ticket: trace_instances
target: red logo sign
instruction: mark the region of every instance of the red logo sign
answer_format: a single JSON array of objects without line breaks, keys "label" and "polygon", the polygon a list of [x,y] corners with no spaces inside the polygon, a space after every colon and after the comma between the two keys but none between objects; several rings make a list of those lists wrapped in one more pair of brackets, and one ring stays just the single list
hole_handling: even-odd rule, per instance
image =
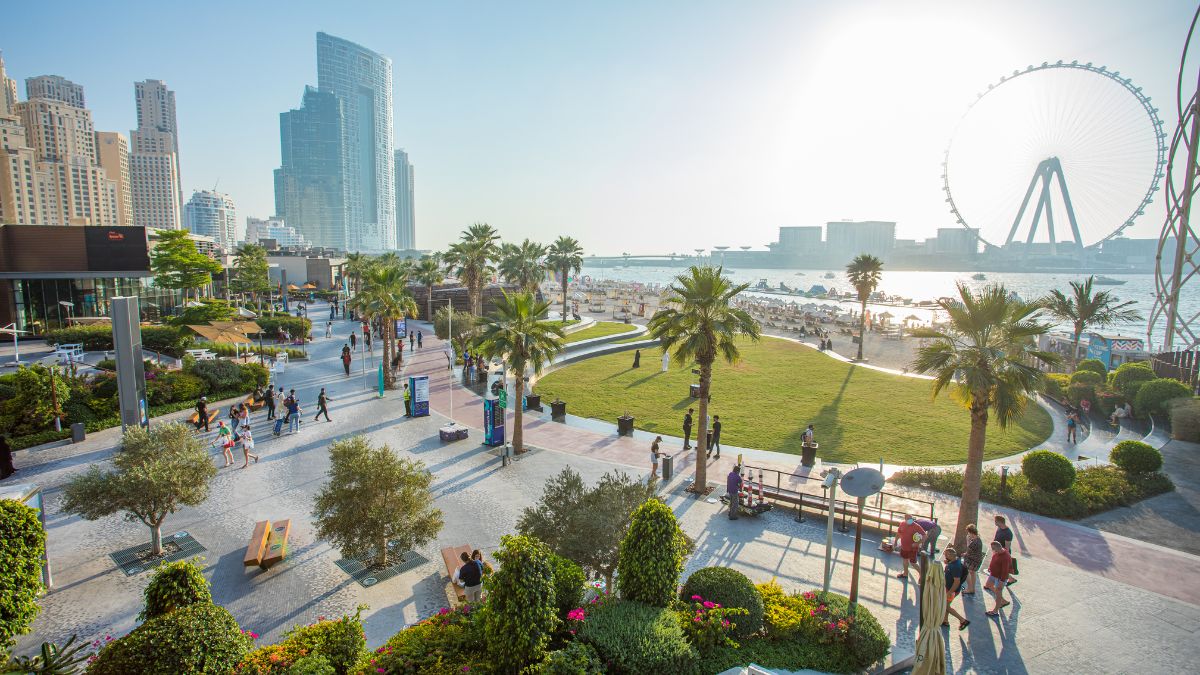
[{"label": "red logo sign", "polygon": [[114,231],[109,231],[107,234],[107,238],[111,241],[123,241],[125,237],[123,233],[118,232]]}]

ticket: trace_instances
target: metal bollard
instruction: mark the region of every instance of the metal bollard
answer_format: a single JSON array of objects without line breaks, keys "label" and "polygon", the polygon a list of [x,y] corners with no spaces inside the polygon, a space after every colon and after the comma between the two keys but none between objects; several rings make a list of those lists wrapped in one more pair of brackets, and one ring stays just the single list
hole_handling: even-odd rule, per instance
[{"label": "metal bollard", "polygon": [[1001,471],[999,493],[999,501],[1002,506],[1005,503],[1006,487],[1008,471],[1008,465],[1001,466]]},{"label": "metal bollard", "polygon": [[673,456],[663,454],[660,459],[660,464],[662,479],[662,483],[665,484],[669,482],[673,476]]},{"label": "metal bollard", "polygon": [[512,447],[510,443],[506,443],[503,447],[501,451],[502,466],[509,466],[512,461]]}]

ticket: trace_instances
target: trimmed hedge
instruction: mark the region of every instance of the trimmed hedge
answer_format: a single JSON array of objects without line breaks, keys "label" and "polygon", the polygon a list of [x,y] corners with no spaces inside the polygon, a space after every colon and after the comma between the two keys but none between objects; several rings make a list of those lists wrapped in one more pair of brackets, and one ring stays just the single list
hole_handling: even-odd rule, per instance
[{"label": "trimmed hedge", "polygon": [[578,639],[593,646],[606,664],[610,673],[637,675],[649,673],[695,674],[698,652],[687,641],[677,615],[673,610],[644,604],[636,601],[610,599],[588,607],[586,618],[578,632]]},{"label": "trimmed hedge", "polygon": [[142,621],[160,616],[177,609],[199,603],[212,603],[211,589],[198,564],[190,560],[181,560],[176,562],[162,563],[156,568],[151,579],[144,592],[144,608],[138,618]]},{"label": "trimmed hedge", "polygon": [[1097,401],[1097,395],[1094,385],[1080,382],[1070,384],[1067,390],[1067,398],[1073,405],[1079,405],[1082,401],[1087,400],[1094,406]]},{"label": "trimmed hedge", "polygon": [[569,611],[580,607],[583,601],[586,576],[581,566],[567,558],[551,553],[550,558],[553,574],[554,592],[558,618],[565,620]]},{"label": "trimmed hedge", "polygon": [[45,534],[36,510],[17,501],[0,499],[0,571],[0,632],[0,656],[7,652],[15,637],[27,632],[40,610],[37,600],[43,589],[41,574],[42,558],[45,552]]},{"label": "trimmed hedge", "polygon": [[516,672],[529,665],[542,661],[556,625],[553,568],[550,551],[545,544],[535,538],[521,535],[506,535],[501,537],[501,547],[492,554],[501,565],[484,583],[489,596],[484,613],[485,643],[490,660],[503,672]]},{"label": "trimmed hedge", "polygon": [[1070,383],[1070,376],[1059,373],[1047,373],[1043,379],[1042,383],[1041,392],[1045,395],[1057,401],[1061,401],[1066,398],[1066,390]]},{"label": "trimmed hedge", "polygon": [[537,675],[602,675],[604,671],[603,664],[594,648],[589,645],[579,641],[572,641],[561,649],[550,652],[546,660],[537,669]]},{"label": "trimmed hedge", "polygon": [[1157,414],[1166,414],[1169,408],[1168,404],[1172,401],[1178,399],[1190,399],[1193,395],[1192,391],[1181,381],[1169,378],[1159,378],[1142,383],[1133,402],[1136,413],[1141,416]]},{"label": "trimmed hedge", "polygon": [[1152,473],[1159,471],[1162,467],[1163,459],[1161,452],[1157,449],[1144,442],[1135,440],[1125,440],[1117,444],[1110,453],[1110,458],[1113,464],[1128,472],[1137,474]]},{"label": "trimmed hedge", "polygon": [[[1144,499],[1175,490],[1170,478],[1161,473],[1132,474],[1114,466],[1093,466],[1077,471],[1075,480],[1069,489],[1056,493],[1034,488],[1024,473],[1009,473],[1007,480],[1005,506],[1024,511],[1057,518],[1078,519],[1123,506],[1128,506]],[[927,468],[902,470],[889,478],[889,483],[931,490],[956,496],[961,494],[963,477],[961,469],[944,470]],[[1000,475],[994,470],[987,470],[981,476],[981,499],[992,504],[1000,504],[999,495]]]},{"label": "trimmed hedge", "polygon": [[672,510],[660,500],[651,498],[636,508],[632,514],[629,529],[620,547],[617,584],[622,598],[665,608],[674,599],[683,564],[686,542]]},{"label": "trimmed hedge", "polygon": [[242,632],[233,616],[224,608],[208,603],[201,603],[178,609],[147,621],[127,635],[108,644],[97,653],[96,659],[88,668],[89,675],[128,675],[168,673],[227,675],[249,650],[253,639]]},{"label": "trimmed hedge", "polygon": [[1168,404],[1173,439],[1200,443],[1200,399],[1182,399],[1173,401]]},{"label": "trimmed hedge", "polygon": [[[141,326],[142,345],[145,349],[170,355],[177,358],[182,357],[186,350],[192,347],[195,341],[195,335],[190,329],[172,326]],[[55,344],[70,343],[82,343],[85,351],[108,351],[113,349],[112,326],[107,324],[95,324],[86,326],[75,326],[47,331],[45,337],[47,343]]]},{"label": "trimmed hedge", "polygon": [[1025,455],[1022,460],[1022,471],[1035,486],[1050,492],[1059,492],[1070,487],[1076,476],[1076,470],[1071,461],[1061,454],[1048,450],[1035,450]]},{"label": "trimmed hedge", "polygon": [[725,607],[746,609],[749,613],[737,620],[734,637],[745,638],[757,632],[762,628],[764,608],[763,601],[758,589],[745,575],[738,571],[727,567],[707,567],[698,570],[690,575],[684,584],[680,593],[680,600],[690,603],[692,596],[696,595]]},{"label": "trimmed hedge", "polygon": [[1110,387],[1124,396],[1128,400],[1132,402],[1135,398],[1138,390],[1143,383],[1156,378],[1151,366],[1145,362],[1129,362],[1121,365],[1108,375],[1108,382]]},{"label": "trimmed hedge", "polygon": [[1107,375],[1108,369],[1100,359],[1089,358],[1079,361],[1076,367],[1076,371],[1093,371],[1103,376]]},{"label": "trimmed hedge", "polygon": [[1071,384],[1080,383],[1096,386],[1103,385],[1106,379],[1104,374],[1090,370],[1077,370],[1070,378]]}]

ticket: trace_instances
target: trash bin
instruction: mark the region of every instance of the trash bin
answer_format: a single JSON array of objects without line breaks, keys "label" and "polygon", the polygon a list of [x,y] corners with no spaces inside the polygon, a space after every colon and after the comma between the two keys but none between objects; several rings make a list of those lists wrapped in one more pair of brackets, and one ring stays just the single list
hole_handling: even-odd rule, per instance
[{"label": "trash bin", "polygon": [[806,443],[802,445],[802,465],[806,467],[813,467],[815,464],[816,453],[819,447],[819,443]]},{"label": "trash bin", "polygon": [[530,394],[525,397],[525,409],[530,410],[542,411],[542,407],[540,401],[540,395]]},{"label": "trash bin", "polygon": [[85,440],[85,427],[84,423],[73,423],[71,426],[71,431],[72,443],[78,443]]},{"label": "trash bin", "polygon": [[625,415],[617,418],[618,434],[621,436],[632,436],[633,432],[634,420],[632,416]]},{"label": "trash bin", "polygon": [[552,420],[563,422],[565,420],[566,410],[566,402],[557,399],[551,403]]},{"label": "trash bin", "polygon": [[700,394],[700,384],[691,384],[689,388],[689,394],[691,398],[699,398]]},{"label": "trash bin", "polygon": [[669,455],[663,454],[660,458],[660,464],[662,480],[664,483],[670,481],[673,475],[673,457]]}]

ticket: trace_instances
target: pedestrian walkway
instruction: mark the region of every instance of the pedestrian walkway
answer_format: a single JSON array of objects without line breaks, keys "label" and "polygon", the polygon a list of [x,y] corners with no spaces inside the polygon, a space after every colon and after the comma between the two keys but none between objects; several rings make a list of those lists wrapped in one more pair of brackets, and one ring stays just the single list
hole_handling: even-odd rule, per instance
[{"label": "pedestrian walkway", "polygon": [[[1074,570],[1110,579],[1192,604],[1200,604],[1200,586],[1188,583],[1163,583],[1164,579],[1200,578],[1200,557],[1158,546],[1124,536],[1050,518],[982,505],[979,513],[981,532],[990,533],[993,514],[1004,513],[1016,533],[1015,552],[1020,556],[1053,562]],[[647,469],[648,442],[574,427],[529,414],[524,427],[525,442],[531,446]],[[416,355],[409,364],[409,375],[429,375],[432,409],[478,431],[483,423],[483,398],[455,384],[453,411],[449,408],[451,375],[439,341],[431,337],[425,339],[431,349]],[[947,534],[955,530],[958,499],[936,493],[900,488],[888,488],[936,502],[936,513]],[[804,474],[809,471],[799,464],[799,456],[767,451],[755,451],[755,466],[795,474]],[[736,461],[736,454],[724,451],[720,460],[707,461],[708,481],[720,482]],[[675,469],[681,480],[693,473],[694,451],[675,451]],[[510,409],[506,413],[506,429],[511,429],[515,419]]]}]

